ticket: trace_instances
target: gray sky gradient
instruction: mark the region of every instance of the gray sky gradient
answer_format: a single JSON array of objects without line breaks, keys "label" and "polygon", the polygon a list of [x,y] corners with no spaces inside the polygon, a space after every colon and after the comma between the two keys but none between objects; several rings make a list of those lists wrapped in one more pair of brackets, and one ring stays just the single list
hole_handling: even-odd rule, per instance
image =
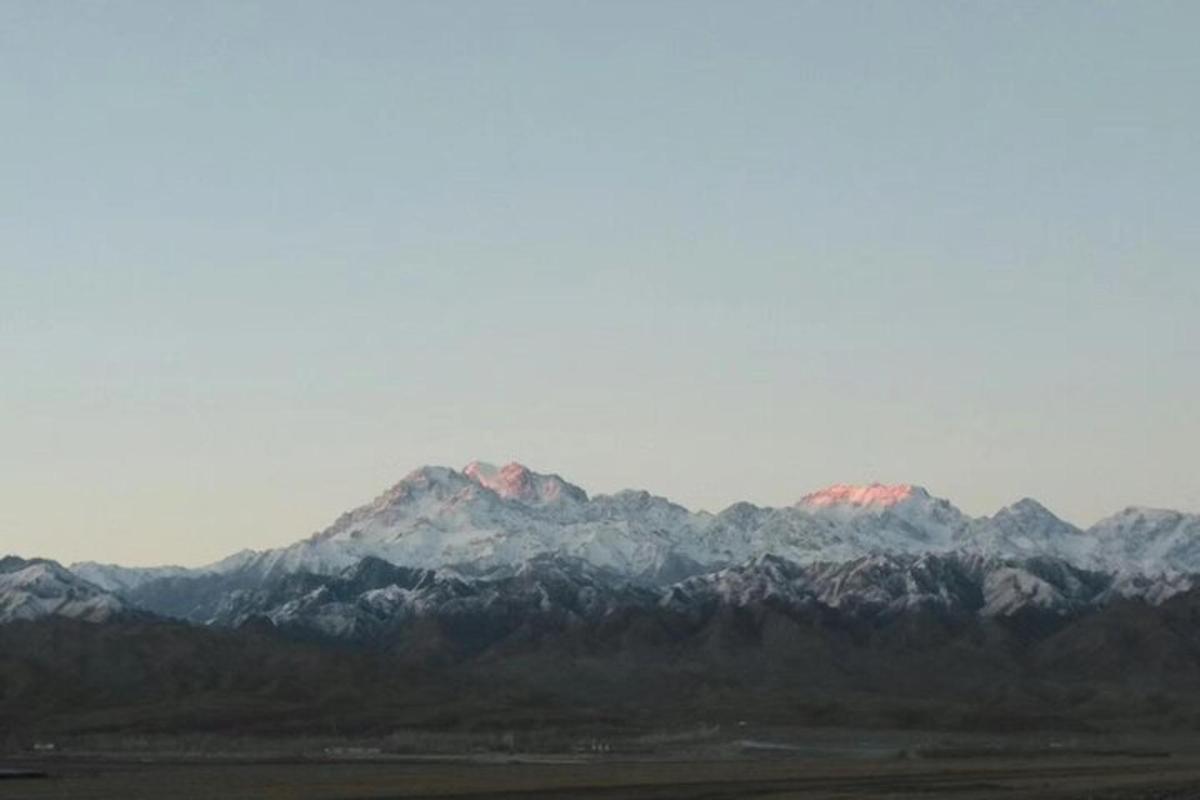
[{"label": "gray sky gradient", "polygon": [[914,481],[978,514],[1030,494],[1081,525],[1132,503],[1200,510],[1200,52],[1200,3],[748,3],[656,2],[0,3],[0,551],[65,559],[201,563],[241,548],[279,545],[308,534],[421,464],[516,459],[602,492],[634,485],[713,511],[736,499],[783,505],[828,482]]}]

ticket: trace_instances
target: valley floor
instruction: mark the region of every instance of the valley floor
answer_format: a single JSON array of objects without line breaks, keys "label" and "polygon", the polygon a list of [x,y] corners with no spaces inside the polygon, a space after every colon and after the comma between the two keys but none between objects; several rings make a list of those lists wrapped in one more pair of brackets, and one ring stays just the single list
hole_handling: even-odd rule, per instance
[{"label": "valley floor", "polygon": [[0,799],[37,800],[44,798],[89,798],[93,800],[198,800],[217,797],[226,800],[365,800],[377,798],[471,798],[482,800],[509,798],[585,798],[589,800],[740,800],[747,797],[765,800],[855,798],[943,798],[950,800],[1006,798],[1072,800],[1177,800],[1200,797],[1200,755],[1188,746],[1181,752],[1146,751],[998,754],[944,750],[920,757],[830,758],[746,755],[724,759],[490,756],[411,760],[396,758],[360,759],[185,759],[160,756],[9,758],[0,769],[40,771],[47,777],[0,779]]}]

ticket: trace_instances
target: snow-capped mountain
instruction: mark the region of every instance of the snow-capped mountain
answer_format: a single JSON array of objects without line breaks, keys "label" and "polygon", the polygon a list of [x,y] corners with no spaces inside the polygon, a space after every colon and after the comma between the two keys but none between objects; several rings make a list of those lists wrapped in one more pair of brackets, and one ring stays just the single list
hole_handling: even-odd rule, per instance
[{"label": "snow-capped mountain", "polygon": [[[971,521],[948,501],[931,496],[924,488],[910,485],[884,485],[852,486],[841,484],[807,495],[791,507],[752,510],[741,504],[721,513],[712,529],[702,532],[711,553],[720,553],[726,563],[735,564],[764,555],[776,555],[796,562],[841,561],[872,553],[909,553],[942,552],[953,548]],[[701,552],[695,560],[712,566],[721,560]]]},{"label": "snow-capped mountain", "polygon": [[1126,572],[1139,573],[1172,572],[1196,572],[1200,562],[1200,515],[1183,513],[1176,511],[1136,507],[1130,507],[1097,523],[1087,531],[1088,537],[1094,541],[1093,563]]},{"label": "snow-capped mountain", "polygon": [[1063,615],[1131,596],[1156,604],[1196,586],[1200,567],[1200,516],[1130,508],[1085,531],[1069,524],[1032,499],[1021,500],[987,517],[973,518],[915,485],[833,485],[778,509],[738,502],[717,514],[694,512],[648,492],[630,490],[595,497],[555,474],[541,474],[515,463],[499,467],[474,461],[460,471],[445,467],[420,467],[369,503],[345,513],[324,530],[291,546],[260,552],[244,551],[202,568],[129,568],[88,562],[67,570],[52,562],[8,562],[0,579],[0,620],[59,614],[99,620],[130,607],[201,623],[236,626],[255,618],[328,636],[358,638],[393,629],[416,617],[460,614],[485,619],[502,611],[600,616],[622,607],[736,606],[759,600],[887,617],[907,611],[937,609],[1001,618],[1033,609]]},{"label": "snow-capped mountain", "polygon": [[567,482],[557,475],[544,475],[536,473],[517,463],[510,463],[501,468],[479,461],[473,461],[464,468],[463,474],[477,483],[493,491],[504,499],[519,501],[528,505],[551,505],[561,503],[582,503],[587,501],[587,494],[580,488]]},{"label": "snow-capped mountain", "polygon": [[1088,536],[1080,529],[1060,519],[1036,500],[1025,498],[1000,510],[991,516],[973,520],[960,536],[957,544],[963,549],[990,555],[1031,556],[1048,556],[1079,564],[1094,564],[1094,538]]},{"label": "snow-capped mountain", "polygon": [[641,490],[589,497],[585,491],[555,475],[538,474],[517,463],[499,468],[475,461],[460,472],[446,467],[421,467],[375,500],[338,518],[327,530],[287,548],[264,552],[238,566],[265,575],[304,571],[332,574],[370,556],[409,566],[429,568],[464,565],[476,570],[523,563],[542,554],[575,558],[628,576],[661,583],[772,553],[799,562],[842,560],[873,552],[941,552],[957,546],[972,522],[952,505],[917,486],[834,487],[805,497],[794,506],[768,510],[740,503],[717,515],[693,511]]},{"label": "snow-capped mountain", "polygon": [[13,556],[0,558],[0,624],[19,620],[32,620],[52,616],[68,617],[93,622],[102,622],[128,610],[126,604],[116,596],[81,578],[54,561],[39,559],[26,560]]},{"label": "snow-capped mountain", "polygon": [[1032,499],[1022,500],[987,517],[971,518],[948,502],[915,485],[836,485],[805,495],[796,504],[772,509],[739,502],[716,514],[693,511],[642,490],[593,496],[557,475],[537,473],[515,462],[499,467],[476,461],[459,470],[443,467],[420,467],[374,500],[339,517],[326,529],[291,546],[260,552],[245,551],[198,570],[181,572],[178,568],[130,569],[93,564],[77,565],[80,574],[109,590],[126,592],[183,575],[235,573],[263,577],[302,572],[334,575],[369,556],[407,567],[433,569],[452,567],[470,574],[523,563],[543,555],[571,558],[644,582],[660,585],[771,555],[797,563],[842,562],[875,554],[910,555],[964,551],[995,557],[1046,557],[1105,572],[1172,574],[1200,573],[1200,515],[1131,508],[1084,531],[1066,522]]},{"label": "snow-capped mountain", "polygon": [[541,475],[514,463],[500,469],[476,461],[461,472],[443,467],[422,467],[371,502],[340,517],[327,529],[292,546],[260,553],[235,567],[265,576],[300,571],[334,574],[368,556],[407,566],[429,568],[459,565],[480,569],[519,564],[545,553],[576,557],[597,566],[647,577],[689,555],[689,537],[708,518],[641,491],[589,498],[583,490],[553,475]]}]

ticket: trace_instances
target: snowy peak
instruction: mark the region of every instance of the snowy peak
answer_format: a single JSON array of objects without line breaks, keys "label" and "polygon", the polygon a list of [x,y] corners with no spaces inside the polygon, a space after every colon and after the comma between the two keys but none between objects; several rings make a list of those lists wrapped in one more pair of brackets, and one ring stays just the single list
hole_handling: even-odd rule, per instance
[{"label": "snowy peak", "polygon": [[318,534],[318,538],[326,538],[340,534],[347,528],[369,517],[403,515],[406,510],[419,513],[436,508],[443,513],[456,513],[489,495],[495,501],[494,493],[488,491],[462,474],[448,467],[424,466],[411,472],[369,503],[344,514],[322,533]]},{"label": "snowy peak", "polygon": [[1120,565],[1125,571],[1163,572],[1200,571],[1200,514],[1188,514],[1170,510],[1141,507],[1130,507],[1095,524],[1087,533],[1093,538],[1101,562]]},{"label": "snowy peak", "polygon": [[819,491],[807,495],[801,499],[798,505],[815,509],[835,507],[852,507],[874,509],[887,509],[913,499],[929,499],[929,494],[924,488],[908,484],[887,485],[878,483],[864,485],[846,484],[835,484]]},{"label": "snowy peak", "polygon": [[373,505],[380,506],[393,505],[428,496],[441,500],[451,499],[466,490],[472,489],[474,485],[461,474],[448,467],[424,466],[412,471],[377,499]]},{"label": "snowy peak", "polygon": [[1094,529],[1100,531],[1123,530],[1151,535],[1162,530],[1173,528],[1190,520],[1195,520],[1198,515],[1192,515],[1173,510],[1139,506],[1130,506],[1096,523]]},{"label": "snowy peak", "polygon": [[0,623],[22,620],[32,620],[50,616],[68,617],[93,622],[104,621],[126,610],[123,602],[114,595],[77,576],[56,562],[42,559],[25,560],[14,556],[0,558]]},{"label": "snowy peak", "polygon": [[997,515],[1004,514],[1017,517],[1028,518],[1037,518],[1053,520],[1063,522],[1041,503],[1032,498],[1025,497],[1003,508]]},{"label": "snowy peak", "polygon": [[989,519],[991,523],[1001,527],[1007,531],[1038,535],[1042,537],[1062,535],[1073,536],[1082,533],[1079,529],[1061,519],[1040,503],[1030,498],[1024,498],[1000,510]]},{"label": "snowy peak", "polygon": [[569,483],[557,475],[536,473],[520,463],[511,462],[500,468],[485,462],[473,461],[464,468],[463,474],[476,483],[491,490],[506,500],[515,500],[530,505],[542,505],[563,502],[587,502],[587,494],[579,487]]},{"label": "snowy peak", "polygon": [[1092,543],[1079,529],[1056,516],[1041,504],[1031,498],[1024,498],[1000,510],[991,516],[974,520],[962,533],[958,542],[959,546],[970,551],[997,556],[1016,556],[1023,557],[1046,556],[1062,559],[1081,565],[1092,565]]},{"label": "snowy peak", "polygon": [[793,507],[796,512],[843,527],[842,541],[855,543],[851,552],[833,553],[836,557],[847,557],[880,552],[924,552],[948,549],[972,521],[947,500],[931,496],[923,487],[909,484],[886,485],[877,483],[866,485],[838,484],[808,495]]}]

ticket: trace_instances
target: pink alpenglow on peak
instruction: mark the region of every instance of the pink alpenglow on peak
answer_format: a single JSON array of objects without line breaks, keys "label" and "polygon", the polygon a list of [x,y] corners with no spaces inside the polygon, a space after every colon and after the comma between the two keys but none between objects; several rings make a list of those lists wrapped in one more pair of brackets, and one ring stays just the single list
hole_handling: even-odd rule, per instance
[{"label": "pink alpenglow on peak", "polygon": [[499,468],[491,464],[479,461],[473,461],[462,470],[467,477],[507,499],[523,499],[529,495],[533,488],[532,472],[523,465],[513,462]]},{"label": "pink alpenglow on peak", "polygon": [[541,475],[514,461],[500,468],[484,462],[473,461],[464,468],[463,473],[473,481],[493,491],[504,499],[515,500],[528,504],[549,503],[564,499],[586,499],[586,493],[555,475]]},{"label": "pink alpenglow on peak", "polygon": [[919,487],[907,484],[889,485],[874,483],[867,485],[837,484],[805,496],[799,503],[803,505],[816,507],[849,506],[885,508],[891,507],[917,496],[925,496],[927,492]]}]

